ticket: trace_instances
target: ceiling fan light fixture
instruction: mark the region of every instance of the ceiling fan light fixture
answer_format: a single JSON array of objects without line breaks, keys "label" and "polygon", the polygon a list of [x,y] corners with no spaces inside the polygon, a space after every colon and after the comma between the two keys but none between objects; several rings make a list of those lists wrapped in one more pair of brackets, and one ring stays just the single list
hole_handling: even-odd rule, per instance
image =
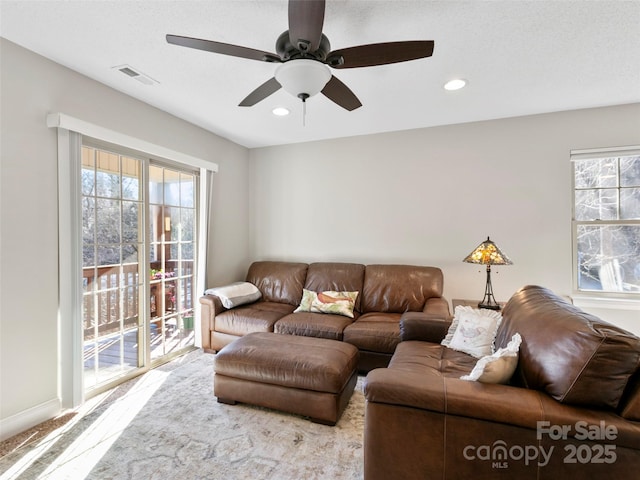
[{"label": "ceiling fan light fixture", "polygon": [[304,100],[315,95],[321,91],[329,81],[332,75],[327,66],[315,60],[303,59],[294,59],[287,62],[279,66],[275,73],[275,77],[285,91]]},{"label": "ceiling fan light fixture", "polygon": [[451,91],[459,90],[460,89],[466,86],[466,80],[462,79],[454,79],[449,81],[444,85],[444,89]]}]

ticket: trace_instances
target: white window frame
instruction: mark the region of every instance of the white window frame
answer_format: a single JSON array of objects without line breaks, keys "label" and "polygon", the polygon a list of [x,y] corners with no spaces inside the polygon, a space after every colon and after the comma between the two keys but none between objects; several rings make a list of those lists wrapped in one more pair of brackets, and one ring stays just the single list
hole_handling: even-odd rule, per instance
[{"label": "white window frame", "polygon": [[[59,329],[58,344],[58,374],[59,396],[62,408],[75,408],[84,402],[82,355],[81,313],[76,306],[81,305],[82,292],[79,274],[82,263],[79,230],[81,226],[80,203],[78,197],[80,190],[80,163],[81,135],[85,136],[181,164],[200,169],[199,184],[199,245],[196,288],[202,291],[205,284],[206,260],[207,205],[207,180],[209,172],[218,173],[218,164],[185,154],[60,113],[53,113],[46,116],[47,127],[57,129],[58,141],[58,196],[59,226],[58,232],[59,252],[59,298],[58,321]],[[199,304],[196,304],[196,318],[200,319]],[[196,335],[196,347],[201,340]],[[195,331],[201,330],[196,324]]]},{"label": "white window frame", "polygon": [[614,147],[594,149],[572,150],[570,156],[572,166],[571,170],[572,204],[572,273],[573,297],[587,302],[591,307],[616,308],[614,309],[640,308],[640,293],[628,292],[616,292],[593,290],[581,290],[578,285],[579,277],[578,270],[579,266],[578,261],[577,231],[579,225],[640,225],[640,220],[609,220],[577,221],[575,213],[575,163],[583,160],[605,158],[640,155],[640,145],[631,146]]}]

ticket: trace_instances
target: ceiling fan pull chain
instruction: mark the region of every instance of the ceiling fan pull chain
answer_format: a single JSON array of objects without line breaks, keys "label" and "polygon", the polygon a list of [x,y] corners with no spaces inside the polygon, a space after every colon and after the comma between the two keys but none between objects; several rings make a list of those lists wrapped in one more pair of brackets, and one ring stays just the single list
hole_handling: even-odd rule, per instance
[{"label": "ceiling fan pull chain", "polygon": [[309,98],[309,95],[305,93],[302,93],[297,96],[302,100],[303,107],[302,114],[302,124],[304,128],[306,125],[306,99]]}]

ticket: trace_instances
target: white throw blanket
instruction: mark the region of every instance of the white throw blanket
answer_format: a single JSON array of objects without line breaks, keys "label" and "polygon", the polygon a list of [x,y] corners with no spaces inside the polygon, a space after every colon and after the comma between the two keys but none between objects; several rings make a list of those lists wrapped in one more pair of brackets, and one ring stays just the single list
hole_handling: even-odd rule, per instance
[{"label": "white throw blanket", "polygon": [[220,298],[221,302],[225,308],[230,309],[238,306],[256,301],[261,297],[261,293],[257,287],[251,283],[247,282],[237,282],[224,286],[207,289],[204,293],[217,296]]}]

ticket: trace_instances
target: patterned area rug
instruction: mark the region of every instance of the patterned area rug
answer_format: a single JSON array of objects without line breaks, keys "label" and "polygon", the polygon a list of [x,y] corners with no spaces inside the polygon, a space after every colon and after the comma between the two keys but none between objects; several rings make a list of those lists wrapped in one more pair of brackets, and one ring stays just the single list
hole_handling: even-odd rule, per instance
[{"label": "patterned area rug", "polygon": [[215,356],[195,351],[185,356],[126,383],[86,404],[78,414],[66,416],[67,421],[39,439],[7,440],[6,444],[16,446],[0,459],[0,479],[100,479],[158,479],[253,479],[363,479],[363,447],[364,401],[361,376],[347,409],[335,427],[319,425],[301,417],[243,404],[231,405],[218,404],[212,392]]}]

